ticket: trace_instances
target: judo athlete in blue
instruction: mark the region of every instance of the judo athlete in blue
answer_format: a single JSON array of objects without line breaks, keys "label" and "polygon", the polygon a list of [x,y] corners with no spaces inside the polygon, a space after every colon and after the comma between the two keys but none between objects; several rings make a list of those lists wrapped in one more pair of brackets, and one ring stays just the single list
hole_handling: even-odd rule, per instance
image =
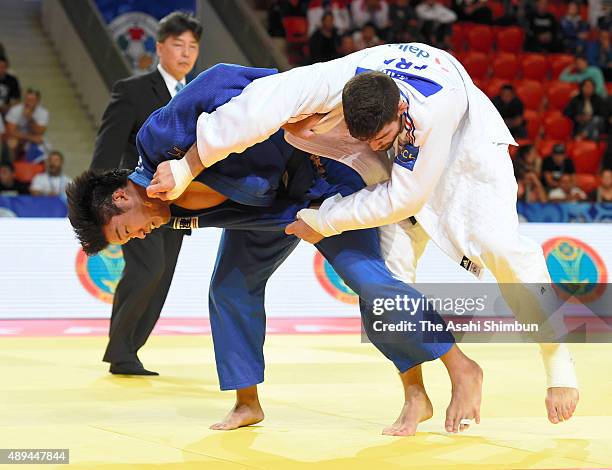
[{"label": "judo athlete in blue", "polygon": [[[196,119],[201,112],[210,112],[235,96],[251,81],[276,71],[219,64],[201,74],[165,106],[152,114],[142,127],[137,138],[140,160],[135,172],[122,174],[118,170],[101,175],[87,172],[75,180],[68,192],[71,222],[86,251],[97,252],[108,243],[124,243],[132,237],[141,237],[171,219],[161,230],[218,227],[224,228],[210,285],[209,310],[218,374],[222,390],[237,390],[237,403],[225,420],[215,425],[213,429],[233,429],[261,421],[263,417],[256,386],[264,380],[265,290],[268,279],[299,243],[299,239],[283,231],[294,220],[298,211],[335,194],[352,194],[365,186],[360,176],[349,167],[333,160],[311,156],[287,144],[281,131],[238,155],[233,155],[200,173],[178,200],[170,201],[149,198],[146,193],[158,164],[194,151]],[[349,287],[359,296],[363,328],[369,339],[395,366],[403,377],[418,372],[417,382],[423,383],[418,364],[439,358],[444,361],[452,378],[469,361],[454,343],[452,334],[445,330],[425,335],[420,331],[385,332],[379,324],[400,324],[407,319],[416,325],[422,320],[443,324],[441,317],[433,310],[406,311],[389,309],[381,316],[374,314],[374,304],[382,299],[422,298],[418,291],[393,277],[382,256],[377,228],[350,232],[323,240],[316,247]],[[418,423],[432,416],[431,404],[426,396],[405,387],[406,403],[396,423],[384,431],[389,435],[414,435]],[[84,213],[108,205],[116,207],[108,214],[98,213],[93,218],[101,223],[102,240],[92,243],[91,226],[78,219]],[[470,414],[458,396],[449,406],[447,418],[457,422]],[[99,196],[102,186],[111,194]],[[478,410],[473,410],[474,418],[478,418]]]}]

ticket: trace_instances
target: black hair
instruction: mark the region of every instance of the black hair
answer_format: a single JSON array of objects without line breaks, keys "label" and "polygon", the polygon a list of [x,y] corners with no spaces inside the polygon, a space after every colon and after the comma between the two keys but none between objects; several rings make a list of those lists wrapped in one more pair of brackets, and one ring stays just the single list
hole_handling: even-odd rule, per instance
[{"label": "black hair", "polygon": [[351,136],[360,140],[368,140],[374,138],[383,127],[397,119],[397,113],[400,96],[399,89],[392,78],[381,72],[373,71],[359,74],[350,79],[344,87],[342,95],[343,110],[346,123]]},{"label": "black hair", "polygon": [[12,172],[14,173],[14,165],[9,161],[4,161],[0,162],[0,168],[5,167],[9,168],[11,171]]},{"label": "black hair", "polygon": [[33,88],[29,88],[26,90],[26,94],[35,94],[39,101],[41,98],[41,92],[38,90]]},{"label": "black hair", "polygon": [[48,154],[47,158],[51,157],[51,155],[55,155],[59,156],[61,161],[64,162],[65,160],[63,153],[58,150],[51,150]]},{"label": "black hair", "polygon": [[127,185],[129,175],[132,170],[116,169],[102,173],[92,170],[85,171],[72,182],[68,184],[66,191],[68,203],[68,217],[78,239],[86,255],[93,255],[104,249],[108,244],[103,228],[113,216],[123,213],[121,209],[114,204],[112,197],[114,191]]},{"label": "black hair", "polygon": [[501,86],[501,90],[508,90],[514,92],[514,87],[510,84],[505,84]]},{"label": "black hair", "polygon": [[191,31],[198,42],[200,42],[202,31],[202,25],[194,16],[184,12],[176,11],[169,14],[160,20],[157,35],[157,42],[162,42],[171,36],[178,36],[187,31]]}]

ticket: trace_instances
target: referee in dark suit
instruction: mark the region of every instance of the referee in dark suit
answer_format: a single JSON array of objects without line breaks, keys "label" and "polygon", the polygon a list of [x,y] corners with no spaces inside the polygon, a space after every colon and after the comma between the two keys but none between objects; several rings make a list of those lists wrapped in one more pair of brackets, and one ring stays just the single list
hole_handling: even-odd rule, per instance
[{"label": "referee in dark suit", "polygon": [[[105,111],[96,141],[91,168],[98,170],[121,168],[134,169],[138,162],[138,154],[135,141],[138,130],[153,111],[165,105],[185,84],[185,77],[192,69],[198,57],[202,26],[194,17],[180,12],[173,12],[160,21],[156,47],[159,63],[156,70],[150,73],[118,81],[113,85],[111,102]],[[110,363],[110,372],[114,374],[143,375],[159,375],[155,372],[146,370],[138,358],[137,352],[145,343],[158,319],[168,293],[183,238],[183,231],[160,229],[152,232],[143,239],[134,239],[123,246],[125,269],[114,296],[108,345],[103,360]]]}]

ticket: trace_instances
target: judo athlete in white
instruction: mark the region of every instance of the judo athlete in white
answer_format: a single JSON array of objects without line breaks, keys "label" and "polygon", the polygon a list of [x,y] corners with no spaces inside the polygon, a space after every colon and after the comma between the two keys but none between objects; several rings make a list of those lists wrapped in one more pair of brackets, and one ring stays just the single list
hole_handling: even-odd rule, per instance
[{"label": "judo athlete in white", "polygon": [[[391,254],[401,253],[401,262],[396,264],[394,272],[403,280],[414,283],[417,262],[430,238],[453,260],[478,277],[488,268],[496,278],[509,305],[520,321],[546,317],[545,306],[552,291],[544,287],[551,282],[540,246],[519,234],[516,207],[517,187],[507,145],[516,145],[501,117],[487,97],[476,87],[461,64],[448,53],[424,44],[413,43],[380,46],[364,50],[336,60],[304,67],[256,80],[239,95],[212,113],[200,115],[197,128],[197,149],[203,168],[266,139],[281,127],[287,129],[286,139],[296,147],[342,161],[359,172],[370,186],[350,196],[329,198],[318,210],[306,209],[297,214],[300,220],[288,227],[286,231],[313,243],[348,230],[389,225],[381,233],[381,242]],[[547,379],[546,405],[549,421],[557,423],[571,418],[578,401],[578,388],[572,357],[564,344],[540,343]],[[159,167],[155,179],[157,196],[171,199],[182,193],[194,176],[183,169],[188,165],[178,160]],[[368,175],[370,163],[388,151],[392,159],[388,159],[390,178],[386,181]],[[388,82],[395,84],[396,99],[390,107]],[[376,99],[360,103],[364,87]],[[350,98],[352,93],[351,110],[343,100],[343,91]],[[559,335],[560,327],[549,322],[548,327]]]}]

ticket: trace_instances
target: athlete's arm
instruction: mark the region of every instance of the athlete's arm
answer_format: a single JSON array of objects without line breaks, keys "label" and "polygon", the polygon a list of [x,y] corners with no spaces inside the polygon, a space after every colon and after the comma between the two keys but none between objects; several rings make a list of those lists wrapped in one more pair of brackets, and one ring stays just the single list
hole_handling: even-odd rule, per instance
[{"label": "athlete's arm", "polygon": [[465,97],[458,96],[463,90],[452,90],[446,93],[440,93],[422,105],[425,111],[416,122],[421,133],[416,143],[419,147],[419,153],[413,165],[407,164],[397,157],[394,163],[389,181],[365,188],[348,197],[336,197],[325,200],[319,210],[307,209],[301,211],[297,216],[322,236],[332,236],[346,231],[380,226],[398,222],[418,213],[428,199],[437,183],[450,155],[452,138],[466,109],[460,103],[465,102]]}]

